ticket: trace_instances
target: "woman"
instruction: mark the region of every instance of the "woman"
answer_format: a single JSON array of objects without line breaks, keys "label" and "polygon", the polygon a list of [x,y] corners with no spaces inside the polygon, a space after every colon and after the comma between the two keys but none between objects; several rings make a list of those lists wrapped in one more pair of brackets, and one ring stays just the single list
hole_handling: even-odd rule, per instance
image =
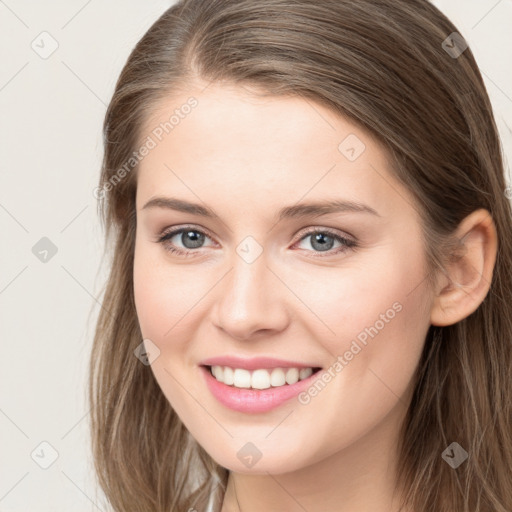
[{"label": "woman", "polygon": [[184,0],[168,9],[137,44],[121,73],[104,122],[105,155],[97,195],[108,241],[113,243],[111,267],[91,358],[90,397],[94,456],[99,481],[114,511],[307,511],[371,510],[375,512],[512,511],[511,315],[512,215],[507,195],[499,139],[488,96],[471,51],[450,21],[425,0],[298,1],[272,0]]}]

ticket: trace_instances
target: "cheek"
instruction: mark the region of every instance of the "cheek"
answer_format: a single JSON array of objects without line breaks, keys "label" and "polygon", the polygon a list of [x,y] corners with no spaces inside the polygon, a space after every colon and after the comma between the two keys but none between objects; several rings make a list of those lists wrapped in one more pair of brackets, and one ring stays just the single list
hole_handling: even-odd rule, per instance
[{"label": "cheek", "polygon": [[137,240],[135,248],[134,261],[134,295],[137,314],[143,336],[156,342],[159,346],[165,332],[172,327],[172,321],[180,302],[175,299],[181,292],[177,287],[178,283],[169,273],[169,269],[162,265],[162,258],[157,257],[160,251],[150,246],[149,242]]},{"label": "cheek", "polygon": [[192,363],[188,358],[189,340],[193,337],[194,314],[197,314],[197,304],[205,292],[183,266],[172,266],[154,249],[142,246],[136,247],[134,262],[134,297],[138,320],[143,338],[148,339],[159,348],[159,355],[151,364],[151,370],[163,393],[181,418],[187,417],[187,411],[195,411],[193,401],[189,399],[189,395],[183,393],[182,384],[190,381],[189,368]]},{"label": "cheek", "polygon": [[[405,404],[409,387],[421,355],[426,334],[430,324],[428,310],[428,293],[420,254],[416,260],[411,253],[408,259],[389,258],[385,266],[378,264],[364,264],[364,271],[340,273],[339,278],[328,281],[330,293],[321,294],[317,284],[316,312],[335,333],[321,338],[325,349],[333,356],[327,369],[331,377],[324,387],[319,386],[320,392],[310,388],[307,395],[303,395],[303,401],[311,417],[328,417],[323,425],[330,425],[334,429],[329,433],[339,439],[354,439],[377,424],[401,401]],[[326,403],[334,404],[332,408],[325,409]]]},{"label": "cheek", "polygon": [[192,336],[194,328],[197,324],[196,318],[201,313],[202,301],[215,284],[216,276],[207,270],[199,273],[193,265],[181,265],[171,264],[166,259],[162,249],[157,250],[144,244],[135,248],[134,269],[134,294],[137,316],[143,336],[152,340],[160,349],[164,353],[171,351],[175,353],[184,350]]},{"label": "cheek", "polygon": [[[412,352],[414,359],[422,344],[429,325],[428,295],[424,257],[420,242],[412,243],[413,238],[418,236],[413,232],[408,240],[409,250],[401,250],[401,243],[384,244],[366,257],[347,262],[346,266],[337,271],[329,268],[325,274],[312,273],[303,279],[300,289],[305,291],[304,302],[308,301],[310,308],[322,322],[310,323],[310,328],[315,329],[316,339],[322,340],[331,354],[339,355],[350,349],[354,340],[362,347],[357,359],[364,360],[385,351],[384,357],[397,357],[407,359],[407,354]],[[312,325],[329,327],[329,334],[325,337],[325,329]]]},{"label": "cheek", "polygon": [[364,347],[369,347],[371,340],[387,340],[387,350],[395,351],[412,349],[415,341],[424,330],[429,318],[426,307],[426,290],[422,281],[423,275],[419,269],[410,268],[408,272],[396,265],[395,267],[388,266],[385,272],[372,273],[370,269],[358,277],[351,275],[338,287],[334,298],[324,305],[323,309],[326,313],[325,318],[336,334],[336,340],[332,345],[333,350],[348,349],[340,340],[356,340]]}]

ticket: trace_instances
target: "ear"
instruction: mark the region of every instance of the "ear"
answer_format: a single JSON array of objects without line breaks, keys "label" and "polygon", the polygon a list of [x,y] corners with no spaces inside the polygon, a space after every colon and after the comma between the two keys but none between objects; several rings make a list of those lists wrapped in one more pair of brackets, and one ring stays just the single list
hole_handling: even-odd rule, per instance
[{"label": "ear", "polygon": [[457,261],[450,263],[444,274],[438,281],[436,285],[435,296],[431,312],[431,324],[438,326],[452,325],[465,318],[475,311],[485,298],[489,290],[497,254],[497,235],[495,225],[490,213],[484,209],[480,209],[473,212],[462,221],[456,231],[456,235],[462,245],[461,256]]}]

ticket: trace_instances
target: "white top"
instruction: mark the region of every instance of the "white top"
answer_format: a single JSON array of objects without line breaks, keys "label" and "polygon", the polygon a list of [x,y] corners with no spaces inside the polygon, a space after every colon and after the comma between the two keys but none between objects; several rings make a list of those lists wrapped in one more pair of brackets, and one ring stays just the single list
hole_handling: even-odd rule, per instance
[{"label": "white top", "polygon": [[208,504],[206,510],[206,512],[214,512],[213,509],[213,492],[210,496]]},{"label": "white top", "polygon": [[214,512],[213,507],[213,497],[215,493],[213,492],[210,493],[210,497],[208,500],[208,504],[206,507],[206,512]]}]

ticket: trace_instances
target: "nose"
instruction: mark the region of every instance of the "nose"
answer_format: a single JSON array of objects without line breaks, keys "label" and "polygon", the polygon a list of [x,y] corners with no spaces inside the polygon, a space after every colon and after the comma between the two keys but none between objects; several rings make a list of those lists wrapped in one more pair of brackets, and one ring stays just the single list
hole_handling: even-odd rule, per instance
[{"label": "nose", "polygon": [[233,265],[218,285],[217,298],[213,311],[213,322],[215,326],[237,340],[248,340],[260,337],[268,337],[284,330],[289,322],[289,312],[287,311],[286,288],[270,268],[264,252],[254,261],[248,263],[236,253],[233,258]]}]

